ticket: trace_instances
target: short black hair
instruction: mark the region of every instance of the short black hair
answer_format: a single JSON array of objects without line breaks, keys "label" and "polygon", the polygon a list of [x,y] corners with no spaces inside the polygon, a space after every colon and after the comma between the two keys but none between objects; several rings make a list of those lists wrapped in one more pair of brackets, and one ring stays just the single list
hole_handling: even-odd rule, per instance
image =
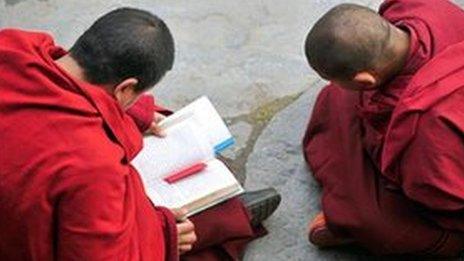
[{"label": "short black hair", "polygon": [[86,78],[93,84],[115,84],[132,76],[138,80],[137,91],[143,91],[153,86],[172,68],[174,60],[174,40],[166,24],[161,19],[147,11],[131,8],[119,8],[102,16],[87,30],[77,40],[70,50],[70,54],[84,70]]},{"label": "short black hair", "polygon": [[366,7],[354,4],[342,4],[333,8],[320,18],[309,32],[306,39],[305,46],[305,53],[308,61],[312,68],[318,72],[332,79],[351,79],[356,73],[364,70],[373,69],[385,60],[390,55],[387,48],[390,40],[391,28],[390,23],[374,11]]}]

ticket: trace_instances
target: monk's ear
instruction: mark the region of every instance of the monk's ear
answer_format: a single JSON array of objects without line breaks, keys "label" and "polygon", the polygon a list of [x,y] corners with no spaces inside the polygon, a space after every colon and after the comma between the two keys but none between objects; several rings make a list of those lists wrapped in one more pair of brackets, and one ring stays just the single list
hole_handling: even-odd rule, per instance
[{"label": "monk's ear", "polygon": [[367,71],[361,71],[363,72],[359,72],[354,76],[353,80],[356,84],[358,86],[365,90],[375,89],[378,84],[378,80],[375,74],[372,73]]},{"label": "monk's ear", "polygon": [[139,81],[135,78],[128,78],[118,84],[114,87],[114,95],[115,97],[123,108],[127,108],[128,107],[136,100],[139,95],[139,92],[137,92],[136,87]]}]

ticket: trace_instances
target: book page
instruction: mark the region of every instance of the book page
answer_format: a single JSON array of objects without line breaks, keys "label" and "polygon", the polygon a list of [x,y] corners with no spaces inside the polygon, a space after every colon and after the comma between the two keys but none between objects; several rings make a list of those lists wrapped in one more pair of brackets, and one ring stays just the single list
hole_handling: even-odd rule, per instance
[{"label": "book page", "polygon": [[205,95],[170,116],[160,123],[162,125],[169,126],[174,124],[180,120],[192,114],[196,116],[195,119],[206,135],[209,142],[215,149],[216,154],[234,143],[233,137],[222,119],[210,101]]},{"label": "book page", "polygon": [[227,187],[238,183],[235,177],[229,169],[220,160],[215,159],[207,162],[207,168],[203,171],[197,175],[195,175],[180,181],[173,184],[175,187],[183,192],[184,197],[188,198],[191,202],[210,194],[225,187]]},{"label": "book page", "polygon": [[198,127],[194,115],[176,124],[165,130],[167,137],[161,138],[151,136],[144,139],[144,147],[137,157],[133,160],[133,164],[139,172],[147,189],[153,186],[153,182],[194,164],[208,161],[214,157],[214,152],[202,130]]},{"label": "book page", "polygon": [[[215,154],[234,143],[233,139],[227,127],[207,97],[202,97],[167,118],[160,123],[160,127],[164,129],[167,135],[163,138],[149,137],[144,139],[144,148],[132,163],[139,171],[148,195],[156,205],[172,208],[177,208],[186,206],[192,208],[189,213],[191,214],[223,201],[229,197],[240,193],[244,190],[229,169],[220,161],[214,158]],[[202,162],[207,163],[207,167],[202,171],[171,184],[165,181],[164,178],[191,166]]]},{"label": "book page", "polygon": [[[171,208],[179,208],[190,204],[193,202],[198,201],[225,189],[233,188],[237,191],[231,191],[233,192],[239,193],[243,190],[233,174],[222,162],[214,158],[207,163],[207,168],[201,172],[172,184],[169,184],[161,179],[156,180],[147,191],[149,196],[155,204]],[[212,198],[204,201],[204,206],[210,205],[213,201],[219,203],[218,201],[223,197],[219,194],[220,198]],[[195,212],[195,208],[189,211],[191,212]]]}]

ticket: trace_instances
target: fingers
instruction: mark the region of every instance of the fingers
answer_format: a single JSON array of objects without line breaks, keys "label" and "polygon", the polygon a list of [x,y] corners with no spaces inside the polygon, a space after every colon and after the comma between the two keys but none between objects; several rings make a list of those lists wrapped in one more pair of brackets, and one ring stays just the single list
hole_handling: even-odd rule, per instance
[{"label": "fingers", "polygon": [[[197,241],[197,237],[195,233],[195,229],[194,225],[189,219],[177,224],[178,240],[178,248],[180,253],[182,254],[191,250],[193,246],[193,244]],[[174,210],[173,213],[176,212],[176,214],[178,214],[182,213],[182,210]]]},{"label": "fingers", "polygon": [[148,134],[152,134],[158,137],[165,137],[166,135],[165,131],[161,128],[159,126],[159,122],[167,117],[159,113],[155,112],[153,116],[153,120],[151,124],[146,133]]},{"label": "fingers", "polygon": [[186,219],[187,211],[188,213],[187,209],[183,208],[179,208],[177,209],[170,209],[170,210],[174,216],[177,221],[185,221]]},{"label": "fingers", "polygon": [[153,121],[157,123],[166,118],[166,116],[164,116],[164,115],[157,112],[155,112],[154,115],[153,119],[155,120]]},{"label": "fingers", "polygon": [[158,137],[165,137],[166,135],[165,131],[159,127],[159,126],[156,122],[152,122],[149,128],[149,132]]},{"label": "fingers", "polygon": [[193,244],[197,241],[197,237],[195,233],[195,232],[191,231],[193,232],[191,232],[187,234],[182,234],[178,239],[178,244],[180,245],[184,245]]},{"label": "fingers", "polygon": [[186,245],[181,245],[179,246],[179,250],[180,254],[184,254],[184,253],[189,251],[192,250],[193,247],[192,244],[188,244]]},{"label": "fingers", "polygon": [[177,224],[177,228],[178,232],[179,235],[186,234],[193,232],[194,232],[195,228],[193,223],[189,220],[188,219],[182,222]]},{"label": "fingers", "polygon": [[197,241],[197,237],[194,231],[191,232],[186,234],[180,234],[178,240],[178,248],[180,253],[184,253],[189,251],[193,248],[193,244]]}]

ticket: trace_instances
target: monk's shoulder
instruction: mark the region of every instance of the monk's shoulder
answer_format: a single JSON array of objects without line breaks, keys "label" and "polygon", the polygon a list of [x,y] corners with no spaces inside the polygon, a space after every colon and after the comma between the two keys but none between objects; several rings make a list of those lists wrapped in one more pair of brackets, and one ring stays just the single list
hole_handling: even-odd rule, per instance
[{"label": "monk's shoulder", "polygon": [[17,29],[7,28],[0,30],[0,42],[3,44],[0,46],[0,50],[6,49],[11,50],[22,50],[31,49],[31,42],[46,42],[53,43],[54,41],[52,36],[46,32],[28,31]]},{"label": "monk's shoulder", "polygon": [[62,169],[53,175],[55,188],[60,188],[64,191],[74,188],[90,186],[97,184],[104,186],[111,185],[119,187],[124,185],[128,176],[132,172],[128,164],[111,155],[102,155],[97,152],[93,152],[90,150],[82,151],[77,155],[70,156],[66,159],[67,163]]},{"label": "monk's shoulder", "polygon": [[[417,17],[422,19],[426,21],[428,20],[432,20],[439,17],[446,17],[447,14],[446,11],[451,12],[461,12],[460,7],[450,1],[444,0],[385,0],[381,5],[379,9],[379,13],[386,18],[395,20],[399,18],[407,20]],[[440,11],[445,11],[444,13]]]},{"label": "monk's shoulder", "polygon": [[464,134],[464,106],[462,106],[462,102],[464,99],[464,88],[461,88],[443,98],[433,106],[422,114],[420,122],[421,124],[430,128],[452,129],[454,131],[458,131]]},{"label": "monk's shoulder", "polygon": [[337,106],[346,107],[347,105],[351,107],[355,106],[359,100],[359,93],[354,91],[347,90],[333,83],[330,83],[323,88],[319,93],[317,99],[316,104],[324,104],[328,105],[333,108]]},{"label": "monk's shoulder", "polygon": [[57,151],[61,160],[69,162],[65,175],[80,175],[84,173],[118,173],[125,174],[128,165],[124,163],[125,156],[125,152],[121,145],[115,140],[112,134],[105,125],[101,119],[94,119],[80,120],[82,127],[77,126],[73,129],[68,129],[69,133],[62,136],[62,151]]}]

